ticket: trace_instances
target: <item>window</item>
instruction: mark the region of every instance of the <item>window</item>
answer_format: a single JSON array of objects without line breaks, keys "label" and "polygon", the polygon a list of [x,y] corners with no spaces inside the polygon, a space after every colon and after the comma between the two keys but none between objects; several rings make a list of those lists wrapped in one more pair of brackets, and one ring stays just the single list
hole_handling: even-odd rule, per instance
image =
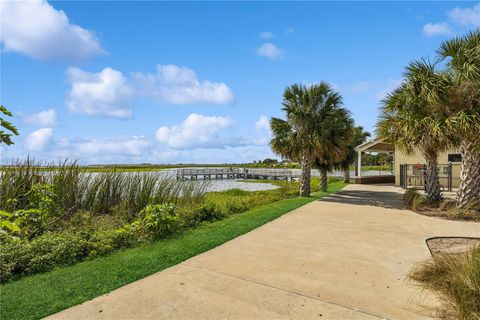
[{"label": "window", "polygon": [[448,154],[448,162],[461,162],[462,159],[461,154]]}]

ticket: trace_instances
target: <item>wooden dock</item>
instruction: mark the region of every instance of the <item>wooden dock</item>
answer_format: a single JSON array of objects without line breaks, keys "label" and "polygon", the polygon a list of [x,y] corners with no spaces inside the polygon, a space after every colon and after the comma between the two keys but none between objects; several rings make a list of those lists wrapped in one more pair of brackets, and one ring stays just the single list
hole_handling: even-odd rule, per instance
[{"label": "wooden dock", "polygon": [[237,179],[267,180],[280,180],[291,181],[295,179],[291,170],[279,169],[243,168],[203,168],[199,169],[193,168],[182,168],[176,170],[176,176],[177,180],[204,180]]}]

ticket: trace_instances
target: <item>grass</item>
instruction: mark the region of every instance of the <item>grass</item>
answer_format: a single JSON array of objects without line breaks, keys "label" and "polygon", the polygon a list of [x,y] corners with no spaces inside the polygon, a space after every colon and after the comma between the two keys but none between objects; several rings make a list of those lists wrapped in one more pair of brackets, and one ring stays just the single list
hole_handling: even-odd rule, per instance
[{"label": "grass", "polygon": [[480,319],[480,247],[476,247],[469,252],[464,253],[446,254],[436,256],[434,260],[428,261],[415,268],[410,274],[410,278],[420,283],[423,288],[434,292],[439,295],[443,303],[441,308],[437,310],[438,316],[444,319],[476,320]]},{"label": "grass", "polygon": [[475,200],[466,205],[465,207],[461,208],[456,207],[456,201],[448,198],[436,203],[426,203],[426,197],[417,190],[409,189],[404,192],[403,198],[408,209],[409,209],[423,215],[453,220],[462,220],[480,222],[480,200]]},{"label": "grass", "polygon": [[179,263],[191,257],[211,249],[277,218],[290,211],[331,193],[341,190],[345,186],[343,182],[338,181],[330,184],[328,192],[318,192],[307,198],[290,198],[255,208],[241,214],[231,216],[223,220],[203,225],[167,239],[158,241],[137,247],[116,252],[108,256],[88,260],[71,266],[59,268],[47,273],[30,276],[0,286],[0,319],[38,319],[91,299],[132,282]]}]

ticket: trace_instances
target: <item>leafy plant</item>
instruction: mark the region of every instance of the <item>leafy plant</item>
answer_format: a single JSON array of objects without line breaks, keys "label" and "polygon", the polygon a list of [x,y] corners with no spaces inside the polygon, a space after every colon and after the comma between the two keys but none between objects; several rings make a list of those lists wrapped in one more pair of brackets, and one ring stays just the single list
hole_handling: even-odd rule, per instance
[{"label": "leafy plant", "polygon": [[[0,144],[3,143],[7,145],[12,145],[14,141],[10,140],[13,135],[19,135],[19,133],[16,127],[2,117],[0,115],[0,138]],[[11,117],[13,116],[11,112],[6,109],[3,105],[0,105],[0,114],[1,115],[2,114]],[[6,132],[10,132],[11,133],[6,133]]]},{"label": "leafy plant", "polygon": [[0,210],[0,230],[4,232],[6,232],[10,234],[15,234],[21,231],[21,229],[19,225],[19,220],[17,219],[13,219],[13,215],[10,213],[6,211]]},{"label": "leafy plant", "polygon": [[176,213],[176,206],[170,203],[165,204],[148,205],[139,214],[141,218],[140,222],[140,226],[144,232],[148,235],[155,238],[169,234],[173,232],[178,229],[179,223],[179,219]]}]

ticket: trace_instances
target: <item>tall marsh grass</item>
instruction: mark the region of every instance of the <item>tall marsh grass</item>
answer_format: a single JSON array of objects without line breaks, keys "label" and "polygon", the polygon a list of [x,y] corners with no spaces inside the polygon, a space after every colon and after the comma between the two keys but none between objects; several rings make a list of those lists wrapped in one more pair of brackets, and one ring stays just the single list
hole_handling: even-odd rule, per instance
[{"label": "tall marsh grass", "polygon": [[179,181],[160,172],[118,172],[114,169],[106,170],[101,173],[89,173],[75,162],[43,163],[29,159],[22,161],[17,161],[8,166],[0,167],[0,210],[11,211],[27,208],[31,200],[29,196],[33,186],[37,184],[52,185],[54,195],[54,208],[56,213],[66,215],[80,210],[84,210],[97,214],[106,214],[119,205],[133,213],[141,211],[147,204],[169,203],[182,204],[201,201],[208,188],[208,182],[199,182]]}]

